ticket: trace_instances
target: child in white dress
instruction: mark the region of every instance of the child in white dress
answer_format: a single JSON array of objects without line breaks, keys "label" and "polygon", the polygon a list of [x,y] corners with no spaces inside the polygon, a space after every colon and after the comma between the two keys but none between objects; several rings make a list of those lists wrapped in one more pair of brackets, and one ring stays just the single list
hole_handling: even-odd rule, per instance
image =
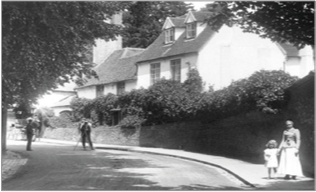
[{"label": "child in white dress", "polygon": [[278,156],[278,150],[277,145],[278,145],[276,141],[274,140],[270,140],[266,145],[266,149],[264,150],[264,154],[265,166],[267,167],[268,171],[268,179],[274,178],[272,177],[271,176],[273,170],[273,174],[274,176],[277,172],[278,162],[277,154]]}]

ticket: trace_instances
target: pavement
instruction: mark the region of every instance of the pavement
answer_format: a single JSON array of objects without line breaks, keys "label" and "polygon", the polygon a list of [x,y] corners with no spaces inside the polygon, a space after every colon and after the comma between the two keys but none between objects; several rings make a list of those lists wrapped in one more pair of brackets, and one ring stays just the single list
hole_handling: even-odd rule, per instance
[{"label": "pavement", "polygon": [[[251,189],[262,190],[300,190],[315,191],[315,185],[314,178],[302,177],[297,178],[297,180],[284,180],[282,176],[278,176],[274,179],[267,179],[267,171],[263,164],[255,164],[240,160],[219,156],[196,153],[175,149],[154,148],[133,146],[110,145],[93,143],[96,149],[110,149],[128,151],[133,152],[146,153],[170,156],[184,159],[198,162],[217,167],[227,172],[241,181]],[[20,155],[9,150],[6,155],[2,159],[2,181],[7,178],[11,177],[17,170],[27,162],[27,159],[23,159]],[[40,142],[64,144],[67,145],[73,145],[75,150],[76,142],[47,139],[41,139]],[[81,148],[80,144],[77,148]]]}]

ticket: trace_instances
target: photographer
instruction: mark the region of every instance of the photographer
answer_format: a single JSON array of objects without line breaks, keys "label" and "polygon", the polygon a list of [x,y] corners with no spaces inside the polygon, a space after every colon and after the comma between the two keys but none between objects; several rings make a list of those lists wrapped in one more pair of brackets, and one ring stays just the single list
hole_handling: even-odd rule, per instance
[{"label": "photographer", "polygon": [[86,137],[88,141],[90,146],[91,150],[95,150],[94,149],[91,139],[91,127],[92,127],[90,123],[86,120],[84,118],[83,123],[79,124],[79,131],[81,135],[81,139],[84,150],[86,150],[85,144],[86,142]]}]

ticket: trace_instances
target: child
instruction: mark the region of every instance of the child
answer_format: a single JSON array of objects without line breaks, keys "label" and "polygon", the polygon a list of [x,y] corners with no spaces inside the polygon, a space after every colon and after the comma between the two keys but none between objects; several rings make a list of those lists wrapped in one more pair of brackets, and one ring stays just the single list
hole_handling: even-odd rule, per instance
[{"label": "child", "polygon": [[274,175],[276,174],[278,165],[278,161],[277,157],[278,153],[277,142],[274,140],[270,140],[266,145],[266,149],[264,151],[264,155],[265,165],[268,169],[268,179],[269,179],[273,178],[271,176],[272,169],[274,171]]}]

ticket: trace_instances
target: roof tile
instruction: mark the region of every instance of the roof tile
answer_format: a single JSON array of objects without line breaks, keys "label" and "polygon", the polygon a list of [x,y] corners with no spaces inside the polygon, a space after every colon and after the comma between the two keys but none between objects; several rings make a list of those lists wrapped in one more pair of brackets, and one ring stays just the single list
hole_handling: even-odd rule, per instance
[{"label": "roof tile", "polygon": [[287,56],[290,56],[295,57],[299,56],[299,49],[292,45],[288,43],[279,43],[279,44],[285,51]]}]

